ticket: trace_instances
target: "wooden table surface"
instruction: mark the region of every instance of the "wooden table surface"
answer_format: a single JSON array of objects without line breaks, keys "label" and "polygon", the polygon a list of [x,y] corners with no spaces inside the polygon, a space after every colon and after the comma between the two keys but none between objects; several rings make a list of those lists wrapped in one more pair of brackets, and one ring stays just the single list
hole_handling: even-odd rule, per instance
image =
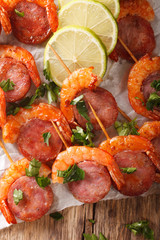
[{"label": "wooden table surface", "polygon": [[[84,239],[82,236],[83,233],[94,233],[97,235],[101,232],[110,240],[142,240],[144,237],[135,237],[130,231],[126,229],[125,224],[137,221],[146,219],[150,221],[150,226],[154,229],[155,233],[155,240],[160,240],[160,195],[152,195],[147,197],[140,197],[118,200],[102,201],[96,204],[86,204],[82,206],[78,207],[73,207],[63,210],[62,212],[64,219],[57,221],[57,222],[50,217],[46,216],[39,220],[35,222],[29,223],[22,223],[0,231],[0,240],[80,240]],[[95,219],[96,222],[93,226],[87,219]]]}]

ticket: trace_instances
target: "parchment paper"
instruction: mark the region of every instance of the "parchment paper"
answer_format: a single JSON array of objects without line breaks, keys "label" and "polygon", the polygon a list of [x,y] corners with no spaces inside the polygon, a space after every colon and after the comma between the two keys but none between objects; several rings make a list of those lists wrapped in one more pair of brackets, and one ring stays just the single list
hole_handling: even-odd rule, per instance
[{"label": "parchment paper", "polygon": [[[129,71],[132,65],[124,60],[120,60],[117,64],[109,60],[108,63],[108,68],[104,80],[101,84],[101,87],[105,88],[111,92],[115,98],[120,108],[122,108],[128,115],[132,119],[136,117],[139,125],[140,127],[147,119],[136,114],[129,104],[127,92],[127,79]],[[54,193],[55,199],[51,209],[47,214],[55,211],[59,211],[71,206],[83,205],[82,203],[76,200],[68,190],[66,185],[56,184],[52,184],[52,188]],[[23,44],[17,41],[12,34],[8,36],[6,36],[3,31],[0,37],[0,44],[7,44],[20,46],[26,49],[31,52],[35,59],[42,81],[44,81],[43,70],[43,58],[44,48],[46,43],[40,45],[32,46]],[[149,0],[155,12],[155,20],[151,24],[153,28],[156,39],[156,48],[153,54],[155,56],[160,55],[160,0]],[[16,145],[6,144],[6,147],[10,154],[13,160],[20,160],[23,156],[19,154]],[[10,163],[3,151],[0,148],[0,176],[5,169],[9,167]],[[112,188],[107,196],[102,200],[113,199],[117,199],[128,198],[121,194]],[[146,196],[150,194],[156,193],[160,193],[160,185],[156,184],[153,184],[149,191],[141,196]],[[10,226],[6,222],[2,214],[0,212],[0,229]],[[108,130],[110,136],[112,137],[116,135],[115,129],[111,126]],[[124,120],[120,114],[117,119]],[[105,139],[103,135],[100,136],[101,141]]]}]

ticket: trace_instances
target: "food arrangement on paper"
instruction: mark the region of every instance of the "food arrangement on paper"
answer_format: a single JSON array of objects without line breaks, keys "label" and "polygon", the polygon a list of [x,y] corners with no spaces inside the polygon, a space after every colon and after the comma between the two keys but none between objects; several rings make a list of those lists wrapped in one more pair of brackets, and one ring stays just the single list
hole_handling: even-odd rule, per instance
[{"label": "food arrangement on paper", "polygon": [[159,46],[160,40],[160,5],[159,1],[134,0],[130,1],[124,0],[101,1],[87,0],[59,0],[59,11],[52,0],[0,0],[0,125],[1,129],[0,152],[1,157],[0,168],[1,173],[0,184],[0,229],[20,221],[33,221],[49,213],[61,210],[70,206],[80,205],[84,203],[95,203],[103,199],[117,199],[133,196],[145,195],[160,192],[160,61],[160,50]]}]

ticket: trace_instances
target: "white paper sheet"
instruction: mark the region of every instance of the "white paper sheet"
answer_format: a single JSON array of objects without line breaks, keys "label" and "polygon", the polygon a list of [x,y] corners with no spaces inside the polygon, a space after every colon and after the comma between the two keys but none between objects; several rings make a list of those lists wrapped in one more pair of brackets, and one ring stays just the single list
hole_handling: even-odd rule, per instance
[{"label": "white paper sheet", "polygon": [[[108,65],[108,70],[101,85],[103,87],[110,91],[114,96],[120,108],[122,108],[128,115],[132,119],[136,117],[138,121],[138,125],[141,126],[146,119],[136,114],[129,104],[127,92],[127,79],[130,67],[133,66],[124,60],[120,60],[118,63],[114,63],[109,60]],[[68,190],[66,185],[54,184],[52,186],[55,197],[55,199],[51,209],[47,214],[51,212],[58,211],[62,210],[68,207],[73,206],[81,205],[82,203],[76,200]],[[12,35],[6,36],[3,31],[0,37],[0,44],[7,44],[20,46],[26,49],[31,52],[35,59],[42,81],[44,81],[43,72],[43,56],[45,44],[34,46],[26,45],[19,42]],[[160,0],[149,0],[154,9],[155,13],[155,20],[151,23],[156,37],[156,48],[153,54],[156,56],[160,55]],[[22,158],[22,155],[20,155],[15,145],[10,144],[6,144],[7,149],[9,152],[13,160],[18,160]],[[0,176],[4,169],[9,167],[10,163],[3,151],[0,148]],[[118,192],[112,188],[109,193],[103,200],[112,199],[121,199],[126,197]],[[160,193],[160,185],[154,184],[148,192],[141,196],[144,196],[155,193]],[[2,214],[0,212],[0,229],[10,226],[6,222]],[[111,137],[117,134],[116,133],[113,127],[109,127],[108,131]],[[119,118],[123,119],[122,118],[119,114]],[[100,139],[104,140],[103,137]]]}]

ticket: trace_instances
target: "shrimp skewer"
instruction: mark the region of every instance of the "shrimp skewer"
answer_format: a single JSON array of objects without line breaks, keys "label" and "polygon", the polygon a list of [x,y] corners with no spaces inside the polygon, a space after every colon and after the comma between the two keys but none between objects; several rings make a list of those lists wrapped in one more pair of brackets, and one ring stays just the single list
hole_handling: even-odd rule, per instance
[{"label": "shrimp skewer", "polygon": [[[12,163],[8,169],[4,172],[0,180],[0,209],[6,220],[9,224],[11,223],[15,224],[17,223],[15,218],[8,206],[7,199],[9,190],[12,184],[18,179],[22,176],[25,176],[25,169],[29,167],[29,161],[25,158],[24,158],[20,160]],[[42,176],[47,177],[50,173],[51,172],[49,167],[43,164],[42,165],[40,169],[40,176]]]},{"label": "shrimp skewer", "polygon": [[32,54],[27,51],[27,50],[20,47],[8,45],[0,45],[0,58],[12,58],[18,61],[23,63],[26,67],[28,70],[30,77],[37,88],[38,87],[39,87],[41,83],[40,77],[38,71],[33,57]]},{"label": "shrimp skewer", "polygon": [[0,1],[0,22],[6,34],[10,34],[12,30],[11,27],[11,25],[9,17],[7,12],[2,5],[2,1]]}]

